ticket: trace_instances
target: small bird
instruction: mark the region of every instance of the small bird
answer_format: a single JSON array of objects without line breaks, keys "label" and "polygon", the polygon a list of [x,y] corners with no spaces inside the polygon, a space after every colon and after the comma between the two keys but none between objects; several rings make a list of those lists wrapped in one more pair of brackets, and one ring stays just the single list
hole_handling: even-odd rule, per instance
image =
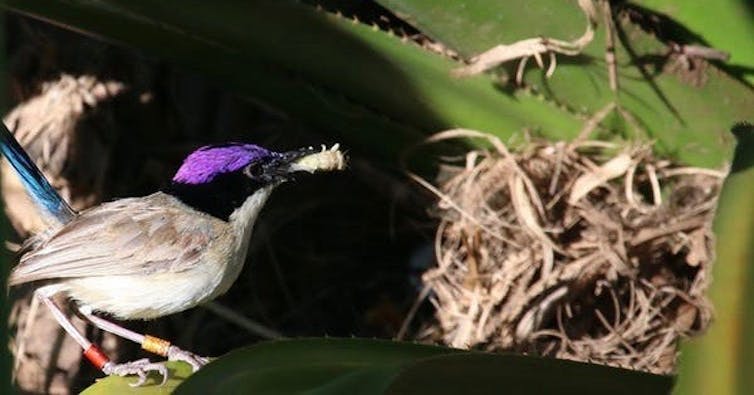
[{"label": "small bird", "polygon": [[337,144],[330,149],[309,147],[282,153],[274,152],[253,144],[233,143],[205,146],[194,151],[185,159],[167,188],[147,196],[114,200],[78,213],[72,210],[49,184],[3,124],[0,136],[0,149],[19,174],[31,197],[50,221],[51,228],[28,239],[22,248],[18,264],[9,275],[9,287],[33,282],[38,287],[34,293],[51,311],[60,324],[81,346],[87,359],[107,375],[139,375],[137,386],[143,384],[149,371],[158,371],[167,380],[167,370],[164,363],[153,363],[147,359],[124,363],[115,363],[75,328],[53,300],[53,296],[61,294],[72,300],[80,313],[97,327],[140,344],[145,350],[168,358],[188,362],[195,372],[209,360],[181,349],[163,339],[130,331],[95,314],[102,313],[124,320],[151,319],[182,311],[209,301],[226,292],[237,278],[244,264],[253,227],[260,211],[274,189],[298,173],[343,170],[346,159]]}]

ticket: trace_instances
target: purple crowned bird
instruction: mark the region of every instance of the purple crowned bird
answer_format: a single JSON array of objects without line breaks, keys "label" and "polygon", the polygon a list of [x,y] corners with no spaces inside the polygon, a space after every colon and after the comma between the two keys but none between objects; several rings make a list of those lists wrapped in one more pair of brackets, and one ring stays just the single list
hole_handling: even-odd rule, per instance
[{"label": "purple crowned bird", "polygon": [[[167,378],[165,363],[153,363],[147,359],[115,364],[94,344],[75,328],[53,299],[57,294],[72,299],[83,316],[101,329],[138,343],[147,351],[175,360],[187,361],[196,370],[206,363],[207,359],[181,349],[163,339],[130,331],[96,314],[102,313],[121,319],[150,319],[182,311],[211,300],[227,291],[239,275],[245,261],[251,233],[258,214],[276,186],[290,179],[294,173],[336,170],[343,169],[345,160],[337,145],[330,149],[307,148],[285,153],[274,152],[252,144],[231,143],[203,147],[189,154],[165,190],[143,197],[122,199],[102,204],[83,212],[68,215],[55,226],[29,240],[9,280],[10,287],[33,282],[38,286],[35,294],[51,311],[62,327],[80,344],[87,359],[108,375],[139,375],[138,385],[143,383],[149,371],[157,371]],[[56,196],[54,190],[39,192],[39,196]],[[56,199],[49,199],[44,204],[51,208]],[[34,178],[28,175],[20,171],[23,178]],[[13,163],[14,157],[4,152]]]}]

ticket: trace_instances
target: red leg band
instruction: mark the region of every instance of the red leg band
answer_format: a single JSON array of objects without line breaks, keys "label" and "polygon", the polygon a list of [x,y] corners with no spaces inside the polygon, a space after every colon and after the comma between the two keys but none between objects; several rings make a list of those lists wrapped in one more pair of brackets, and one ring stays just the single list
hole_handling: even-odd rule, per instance
[{"label": "red leg band", "polygon": [[96,345],[92,344],[84,351],[83,355],[96,367],[101,370],[105,367],[105,366],[110,360]]}]

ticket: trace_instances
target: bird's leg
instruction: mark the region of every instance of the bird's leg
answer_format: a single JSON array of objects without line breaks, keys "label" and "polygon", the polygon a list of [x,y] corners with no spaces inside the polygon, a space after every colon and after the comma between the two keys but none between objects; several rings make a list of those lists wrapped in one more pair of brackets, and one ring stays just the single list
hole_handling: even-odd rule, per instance
[{"label": "bird's leg", "polygon": [[190,352],[183,350],[178,347],[173,345],[168,341],[154,336],[139,334],[93,314],[89,309],[84,308],[80,308],[79,311],[84,317],[96,326],[101,329],[141,345],[144,350],[167,358],[171,361],[183,361],[191,365],[194,372],[209,362],[208,358],[199,356]]},{"label": "bird's leg", "polygon": [[138,375],[139,379],[130,385],[135,387],[140,386],[146,382],[147,374],[151,371],[156,371],[162,375],[162,384],[164,384],[168,376],[168,370],[164,364],[156,363],[152,363],[147,359],[143,359],[131,362],[119,364],[113,363],[104,353],[101,349],[91,342],[83,335],[78,331],[72,323],[54,302],[51,298],[52,295],[41,292],[43,288],[34,293],[48,308],[62,328],[82,347],[84,356],[96,367],[106,374],[111,375],[125,376],[130,375]]}]

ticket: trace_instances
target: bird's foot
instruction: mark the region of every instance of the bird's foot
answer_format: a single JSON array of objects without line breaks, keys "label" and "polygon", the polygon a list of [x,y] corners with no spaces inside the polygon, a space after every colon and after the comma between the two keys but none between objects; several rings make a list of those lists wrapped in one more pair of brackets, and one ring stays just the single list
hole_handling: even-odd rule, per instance
[{"label": "bird's foot", "polygon": [[139,379],[133,383],[128,384],[133,387],[138,387],[144,384],[150,371],[155,371],[162,375],[161,385],[166,383],[168,376],[168,370],[164,363],[153,363],[146,358],[134,361],[118,364],[110,362],[102,369],[105,374],[121,376],[138,375]]},{"label": "bird's foot", "polygon": [[175,346],[170,346],[168,350],[167,356],[169,361],[182,361],[187,363],[191,365],[193,373],[195,372],[205,365],[210,361],[208,357],[202,357],[187,351],[181,349]]}]

